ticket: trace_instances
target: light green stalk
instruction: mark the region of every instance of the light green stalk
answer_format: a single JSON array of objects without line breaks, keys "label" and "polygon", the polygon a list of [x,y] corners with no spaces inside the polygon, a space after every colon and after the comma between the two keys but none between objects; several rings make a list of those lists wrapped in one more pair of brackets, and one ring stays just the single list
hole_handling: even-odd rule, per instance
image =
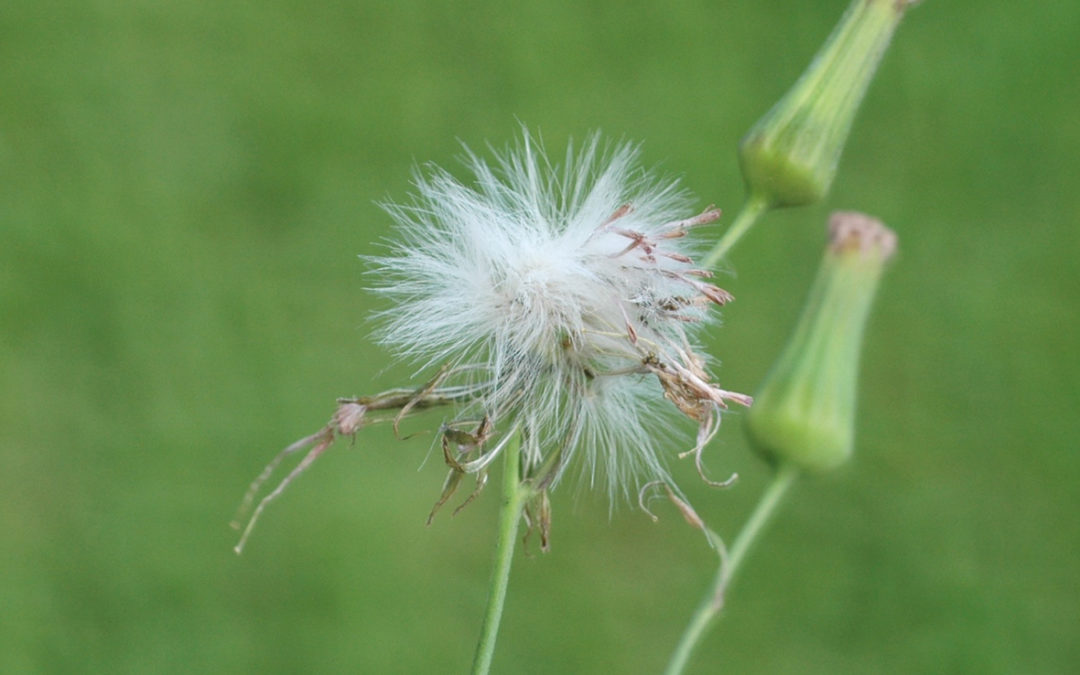
[{"label": "light green stalk", "polygon": [[726,254],[757,221],[765,212],[769,205],[768,200],[759,193],[752,193],[749,197],[733,223],[716,244],[703,259],[703,268],[708,269],[715,267]]},{"label": "light green stalk", "polygon": [[679,675],[683,672],[694,650],[722,610],[726,593],[749,550],[780,503],[797,476],[798,468],[784,464],[776,473],[761,497],[753,512],[734,541],[726,556],[722,555],[720,564],[713,582],[691,619],[680,640],[665,671],[665,675]]},{"label": "light green stalk", "polygon": [[475,675],[484,675],[489,672],[506,597],[513,554],[517,541],[517,534],[523,511],[528,501],[533,495],[533,489],[521,478],[520,432],[515,432],[514,436],[504,449],[502,502],[500,510],[494,567],[492,573],[488,602],[471,672]]}]

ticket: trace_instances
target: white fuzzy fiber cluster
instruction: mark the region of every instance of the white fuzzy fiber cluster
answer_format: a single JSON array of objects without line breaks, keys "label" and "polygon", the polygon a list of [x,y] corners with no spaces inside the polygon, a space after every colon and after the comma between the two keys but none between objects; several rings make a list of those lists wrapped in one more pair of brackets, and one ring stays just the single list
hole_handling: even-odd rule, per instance
[{"label": "white fuzzy fiber cluster", "polygon": [[[689,230],[719,216],[714,210],[694,217],[686,193],[673,181],[663,182],[635,167],[636,149],[625,144],[605,151],[595,136],[576,152],[571,146],[561,167],[552,164],[527,134],[518,147],[497,156],[492,166],[470,152],[465,161],[474,178],[465,184],[437,167],[420,171],[411,203],[385,206],[399,226],[388,255],[374,258],[377,290],[392,299],[393,307],[380,313],[380,341],[397,355],[425,368],[443,368],[454,385],[472,392],[468,403],[455,411],[455,421],[487,418],[498,435],[522,433],[525,472],[539,468],[552,453],[561,453],[555,480],[570,465],[581,464],[589,484],[603,484],[611,494],[625,494],[646,481],[667,479],[664,463],[657,452],[657,439],[669,435],[671,411],[689,414],[679,392],[684,372],[704,374],[690,341],[711,306],[731,297],[703,280],[709,275],[692,267]],[[667,385],[659,372],[674,373]]]}]

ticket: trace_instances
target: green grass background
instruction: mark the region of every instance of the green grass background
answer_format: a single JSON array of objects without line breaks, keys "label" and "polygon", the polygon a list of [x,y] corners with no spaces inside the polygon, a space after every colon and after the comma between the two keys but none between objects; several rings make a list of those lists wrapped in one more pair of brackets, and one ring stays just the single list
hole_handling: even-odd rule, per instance
[{"label": "green grass background", "polygon": [[[642,156],[733,216],[744,196],[733,150],[739,138],[797,77],[847,2],[346,2],[14,1],[0,15],[0,671],[6,673],[458,673],[468,669],[485,599],[497,498],[494,488],[460,516],[423,525],[444,473],[423,439],[400,443],[378,428],[328,454],[267,513],[244,557],[236,558],[228,522],[249,481],[281,446],[324,423],[336,397],[391,387],[409,374],[371,343],[362,261],[392,229],[375,201],[407,197],[412,166],[430,160],[456,170],[460,144],[505,146],[528,124],[555,151],[592,130],[644,142]],[[867,97],[827,205],[772,214],[734,251],[727,286],[737,297],[710,343],[726,387],[752,391],[785,340],[816,266],[828,210],[851,207],[879,215],[899,232],[902,252],[883,285],[864,351],[857,457],[842,472],[800,483],[730,594],[725,616],[694,660],[694,673],[1065,673],[1080,667],[1078,256],[1080,217],[1080,4],[929,2],[910,11]],[[660,670],[713,571],[711,553],[670,507],[656,525],[630,506],[609,517],[605,499],[564,488],[554,498],[554,551],[517,559],[494,668],[501,673],[651,673]],[[728,492],[708,491],[684,462],[676,474],[705,519],[730,538],[768,477],[731,416],[709,455],[714,472],[737,470],[744,478]]]}]

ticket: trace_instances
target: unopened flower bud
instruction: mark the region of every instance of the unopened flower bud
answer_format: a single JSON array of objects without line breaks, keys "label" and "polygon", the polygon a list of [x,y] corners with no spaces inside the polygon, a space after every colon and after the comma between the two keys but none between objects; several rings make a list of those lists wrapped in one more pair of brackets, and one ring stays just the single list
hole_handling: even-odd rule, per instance
[{"label": "unopened flower bud", "polygon": [[821,266],[794,334],[763,384],[747,417],[747,430],[754,447],[772,460],[790,463],[809,471],[822,471],[836,467],[851,456],[853,448],[856,383],[860,348],[865,324],[880,277],[896,246],[896,235],[878,221],[856,212],[837,212],[831,216],[829,224],[830,240]]},{"label": "unopened flower bud", "polygon": [[857,109],[894,31],[911,0],[854,0],[811,64],[794,86],[750,131],[740,144],[740,162],[749,190],[774,207],[807,205],[821,200],[827,194]]}]

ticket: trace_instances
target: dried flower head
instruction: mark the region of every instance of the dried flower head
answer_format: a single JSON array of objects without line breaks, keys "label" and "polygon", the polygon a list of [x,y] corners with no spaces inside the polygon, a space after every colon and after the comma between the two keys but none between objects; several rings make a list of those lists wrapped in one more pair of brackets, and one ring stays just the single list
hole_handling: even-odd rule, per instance
[{"label": "dried flower head", "polygon": [[[353,436],[363,425],[392,421],[396,431],[402,419],[434,406],[452,409],[438,433],[449,473],[431,516],[455,493],[465,475],[476,475],[476,488],[458,509],[469,503],[486,483],[488,466],[508,447],[520,448],[522,473],[537,496],[527,517],[538,527],[545,547],[550,519],[546,490],[558,482],[569,465],[580,464],[590,486],[602,482],[612,496],[669,480],[656,440],[669,435],[671,412],[680,412],[699,426],[691,451],[704,479],[701,453],[718,428],[720,412],[730,400],[748,406],[751,397],[717,388],[693,344],[693,333],[709,319],[709,307],[726,304],[732,297],[709,281],[712,273],[694,267],[689,232],[720,218],[717,208],[690,215],[687,194],[673,181],[663,182],[635,167],[636,148],[624,144],[605,152],[594,135],[577,153],[571,146],[561,169],[552,165],[526,133],[519,147],[499,155],[493,167],[469,152],[466,163],[476,179],[467,185],[437,167],[418,174],[412,203],[385,206],[398,224],[398,236],[385,256],[373,258],[376,291],[390,299],[391,307],[380,314],[379,340],[397,356],[435,373],[421,386],[339,401],[339,408],[325,428],[284,449],[282,456],[310,447],[301,464],[256,506],[238,551],[263,508],[340,436]],[[280,455],[250,488],[245,509],[280,459]]]},{"label": "dried flower head", "polygon": [[493,167],[470,152],[466,163],[476,179],[469,185],[434,167],[416,179],[418,193],[410,204],[386,207],[398,223],[400,236],[388,256],[377,258],[378,290],[392,299],[379,340],[395,354],[418,361],[421,367],[443,367],[447,380],[472,392],[459,414],[464,419],[483,419],[500,438],[522,430],[526,475],[550,463],[552,483],[581,454],[589,484],[604,482],[612,494],[667,476],[657,450],[657,432],[665,427],[664,397],[700,425],[696,456],[716,429],[719,411],[729,399],[747,405],[749,398],[719,389],[712,384],[692,344],[692,334],[708,317],[708,307],[730,301],[731,295],[709,282],[710,272],[694,268],[688,234],[692,229],[715,221],[721,212],[711,207],[696,216],[687,211],[687,194],[674,182],[662,182],[634,167],[637,150],[625,144],[605,153],[595,135],[576,154],[571,146],[562,167],[553,167],[527,134],[518,148],[499,155]]}]

